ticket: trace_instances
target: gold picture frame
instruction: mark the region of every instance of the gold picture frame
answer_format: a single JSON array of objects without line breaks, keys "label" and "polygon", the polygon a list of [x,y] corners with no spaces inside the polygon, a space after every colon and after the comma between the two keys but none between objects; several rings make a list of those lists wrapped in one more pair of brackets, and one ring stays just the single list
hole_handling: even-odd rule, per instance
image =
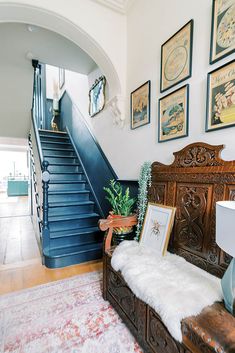
[{"label": "gold picture frame", "polygon": [[106,78],[103,76],[102,76],[98,78],[100,79],[95,80],[95,83],[94,83],[89,91],[89,113],[90,117],[93,117],[103,110],[105,106],[105,92]]},{"label": "gold picture frame", "polygon": [[163,92],[192,76],[192,62],[193,40],[193,31],[194,23],[193,19],[187,23],[176,33],[161,46],[161,62],[160,85],[160,91]]},{"label": "gold picture frame", "polygon": [[166,254],[171,232],[173,227],[176,208],[155,203],[148,202],[147,208],[143,225],[140,237],[140,245],[147,246],[145,247],[150,247],[155,250],[163,256]]},{"label": "gold picture frame", "polygon": [[224,128],[235,126],[235,60],[234,60],[218,68],[209,73],[208,72],[207,87],[207,107],[206,128],[206,132],[213,131]]},{"label": "gold picture frame", "polygon": [[210,63],[212,64],[225,57],[231,54],[235,51],[235,20],[234,22],[235,14],[235,0],[213,0],[212,12],[211,35]]},{"label": "gold picture frame", "polygon": [[189,101],[189,86],[188,84],[159,99],[159,112],[158,135],[158,142],[163,142],[184,137],[188,136],[188,123]]}]

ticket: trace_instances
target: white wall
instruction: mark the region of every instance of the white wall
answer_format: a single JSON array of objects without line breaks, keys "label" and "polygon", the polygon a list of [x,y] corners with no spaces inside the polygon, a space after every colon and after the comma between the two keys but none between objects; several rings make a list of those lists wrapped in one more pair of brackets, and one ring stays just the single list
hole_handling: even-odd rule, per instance
[{"label": "white wall", "polygon": [[[207,73],[234,58],[235,54],[231,55],[215,64],[213,66],[209,65],[210,35],[212,4],[211,0],[166,0],[162,1],[154,0],[136,0],[127,18],[128,51],[127,66],[127,88],[128,94],[149,79],[152,87],[151,102],[151,124],[139,128],[135,130],[130,130],[129,94],[126,98],[126,127],[122,130],[113,125],[108,107],[105,112],[95,117],[92,123],[95,129],[97,138],[120,178],[136,178],[142,163],[147,160],[154,161],[156,160],[167,164],[173,161],[172,153],[193,142],[200,141],[207,142],[211,144],[226,144],[226,149],[222,156],[226,159],[235,159],[235,127],[225,129],[212,132],[205,133]],[[190,83],[189,116],[189,136],[179,139],[158,144],[158,99],[165,95],[160,93],[160,52],[162,44],[192,18],[194,19],[193,73],[192,78],[164,93],[168,94],[186,83]]]}]

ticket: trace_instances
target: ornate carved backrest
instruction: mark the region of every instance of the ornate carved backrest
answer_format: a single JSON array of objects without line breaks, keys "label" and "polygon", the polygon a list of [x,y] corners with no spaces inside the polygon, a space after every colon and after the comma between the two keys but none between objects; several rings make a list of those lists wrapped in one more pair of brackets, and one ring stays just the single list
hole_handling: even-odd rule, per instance
[{"label": "ornate carved backrest", "polygon": [[221,278],[231,258],[218,247],[215,241],[215,202],[222,200],[235,200],[235,161],[225,161],[221,159],[220,154],[224,147],[224,145],[214,146],[203,143],[194,143],[186,147],[180,151],[174,153],[175,159],[173,163],[169,166],[156,162],[152,163],[152,185],[149,191],[149,201],[176,207],[177,208],[174,228],[171,237],[169,246],[169,250],[176,253],[197,266]]}]

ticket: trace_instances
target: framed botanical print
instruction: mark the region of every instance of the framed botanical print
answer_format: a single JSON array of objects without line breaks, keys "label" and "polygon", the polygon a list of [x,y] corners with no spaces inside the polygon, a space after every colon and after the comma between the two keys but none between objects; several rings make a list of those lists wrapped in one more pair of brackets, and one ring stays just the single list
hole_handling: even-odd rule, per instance
[{"label": "framed botanical print", "polygon": [[157,251],[163,256],[165,255],[174,221],[175,213],[176,209],[174,207],[164,206],[159,204],[149,203],[148,204],[142,230],[140,237],[140,245],[142,246],[149,247]]},{"label": "framed botanical print", "polygon": [[61,90],[64,85],[65,83],[65,70],[63,68],[59,68],[59,87]]},{"label": "framed botanical print", "polygon": [[207,108],[206,127],[206,131],[212,131],[228,127],[235,126],[235,60],[232,61],[213,71],[208,73],[207,88]]},{"label": "framed botanical print", "polygon": [[191,20],[161,46],[161,64],[160,87],[160,91],[163,92],[172,87],[192,76],[192,62],[193,40],[193,26],[194,22]]},{"label": "framed botanical print", "polygon": [[131,93],[131,100],[130,104],[131,108],[131,129],[135,129],[142,126],[147,124],[150,123],[150,95],[151,85],[150,81],[148,81]]},{"label": "framed botanical print", "polygon": [[104,76],[101,76],[99,79],[95,80],[95,82],[92,86],[89,92],[89,113],[90,117],[93,117],[103,110],[105,105],[105,88],[106,80]]},{"label": "framed botanical print", "polygon": [[159,100],[159,113],[158,136],[158,141],[161,142],[167,141],[187,136],[188,134],[188,115],[189,85],[186,85],[160,99]]},{"label": "framed botanical print", "polygon": [[234,52],[235,50],[235,0],[213,0],[212,16],[211,37],[210,64],[212,64],[217,61],[226,56]]}]

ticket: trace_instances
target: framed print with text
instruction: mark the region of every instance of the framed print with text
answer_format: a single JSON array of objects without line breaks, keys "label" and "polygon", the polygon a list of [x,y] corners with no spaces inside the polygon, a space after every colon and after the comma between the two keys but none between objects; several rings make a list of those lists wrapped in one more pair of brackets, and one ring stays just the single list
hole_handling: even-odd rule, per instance
[{"label": "framed print with text", "polygon": [[206,131],[213,131],[219,129],[228,127],[235,126],[235,60],[228,63],[217,69],[209,73],[208,72],[207,87],[207,108],[206,127]]},{"label": "framed print with text", "polygon": [[193,40],[193,26],[194,22],[191,20],[161,46],[161,64],[160,87],[160,91],[163,92],[172,87],[192,76],[192,62]]},{"label": "framed print with text", "polygon": [[189,85],[186,85],[160,99],[159,100],[159,113],[158,136],[158,141],[163,142],[183,137],[188,136],[188,115]]},{"label": "framed print with text", "polygon": [[189,88],[189,84],[182,87],[164,97],[159,99],[159,107],[158,112],[159,116],[158,121],[158,142],[162,142],[171,140],[176,139],[182,137],[188,136],[188,106]]},{"label": "framed print with text", "polygon": [[134,91],[131,94],[131,100],[130,104],[131,110],[131,129],[135,129],[142,126],[150,123],[150,94],[151,86],[150,81],[148,81],[142,85]]},{"label": "framed print with text", "polygon": [[211,35],[210,63],[212,64],[217,61],[234,52],[235,50],[235,0],[213,0],[212,16]]}]

